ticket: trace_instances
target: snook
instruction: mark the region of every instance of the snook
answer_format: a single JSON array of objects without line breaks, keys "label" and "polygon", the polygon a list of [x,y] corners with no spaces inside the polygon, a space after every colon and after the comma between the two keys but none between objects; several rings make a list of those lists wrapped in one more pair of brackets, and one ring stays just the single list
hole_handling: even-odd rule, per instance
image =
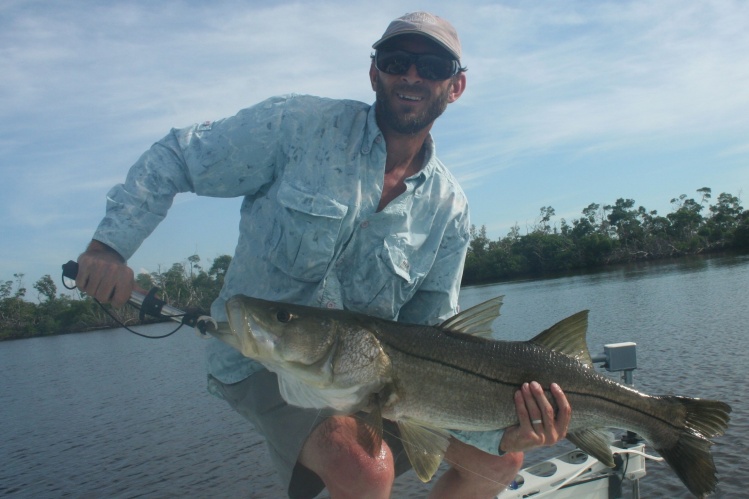
[{"label": "snook", "polygon": [[488,340],[492,321],[499,315],[502,296],[485,302],[433,327],[398,323],[346,311],[320,309],[236,296],[226,303],[231,330],[218,337],[278,374],[281,393],[289,403],[305,407],[330,407],[345,413],[367,411],[366,423],[372,436],[371,449],[379,448],[382,434],[382,417],[396,421],[413,468],[421,479],[428,482],[438,467],[448,444],[447,429],[468,430],[504,429],[517,423],[512,394],[525,382],[537,381],[544,387],[556,381],[563,389],[573,409],[568,437],[574,444],[613,468],[614,462],[603,428],[611,427],[634,431],[645,438],[665,459],[693,494],[702,497],[715,490],[717,479],[710,448],[712,438],[725,433],[731,408],[723,402],[673,396],[648,396],[594,371],[586,343],[587,310],[570,316],[526,342]]}]

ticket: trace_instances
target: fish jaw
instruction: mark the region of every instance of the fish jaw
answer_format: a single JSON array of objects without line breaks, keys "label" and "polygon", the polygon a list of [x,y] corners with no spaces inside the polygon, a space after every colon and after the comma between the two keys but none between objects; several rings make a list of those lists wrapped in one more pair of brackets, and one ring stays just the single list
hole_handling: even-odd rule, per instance
[{"label": "fish jaw", "polygon": [[315,332],[305,330],[296,317],[290,317],[284,322],[278,318],[287,319],[284,314],[290,314],[282,304],[257,300],[238,294],[227,301],[226,307],[230,328],[235,338],[229,344],[235,347],[245,356],[260,362],[273,372],[289,372],[306,383],[316,386],[327,386],[331,381],[330,357],[334,351],[335,335],[325,329],[319,329]]},{"label": "fish jaw", "polygon": [[237,297],[233,297],[226,302],[226,309],[231,335],[221,335],[220,339],[238,350],[246,357],[261,361],[272,348],[255,335],[259,330],[254,329],[247,313],[245,309],[242,305],[242,301]]}]

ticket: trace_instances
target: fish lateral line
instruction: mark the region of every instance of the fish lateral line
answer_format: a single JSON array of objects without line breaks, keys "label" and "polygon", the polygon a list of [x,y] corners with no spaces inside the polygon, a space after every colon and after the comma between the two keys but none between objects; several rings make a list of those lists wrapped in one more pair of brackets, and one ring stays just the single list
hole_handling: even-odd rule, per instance
[{"label": "fish lateral line", "polygon": [[[523,381],[512,382],[488,375],[482,372],[463,367],[453,362],[411,351],[380,338],[389,348],[409,357],[444,367],[497,384],[511,388],[520,389],[523,383],[538,380],[530,379]],[[697,431],[685,426],[681,426],[656,414],[634,405],[624,405],[621,400],[605,395],[561,387],[567,397],[576,397],[584,399],[601,401],[619,407],[623,407],[644,417],[651,418],[663,424],[676,431],[687,431],[700,438],[709,440]],[[642,397],[652,403],[680,400],[700,400],[686,397],[671,395],[649,395],[627,386],[616,384],[616,388],[627,390],[634,396]],[[468,335],[459,332],[451,331],[450,335],[457,339],[472,338],[490,344],[494,341]],[[553,400],[553,396],[549,388],[541,386],[548,399]],[[533,342],[532,339],[524,342],[516,343],[546,348]],[[612,381],[600,374],[596,372],[596,376],[601,376],[604,381]],[[572,357],[572,361],[578,361]]]}]

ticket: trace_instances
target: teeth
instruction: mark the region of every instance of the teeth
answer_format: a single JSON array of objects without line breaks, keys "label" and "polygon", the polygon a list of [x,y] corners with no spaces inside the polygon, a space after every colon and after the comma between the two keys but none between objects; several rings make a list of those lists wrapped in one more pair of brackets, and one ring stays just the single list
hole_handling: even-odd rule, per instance
[{"label": "teeth", "polygon": [[420,101],[421,99],[421,97],[410,96],[399,94],[399,97],[406,100],[415,101]]}]

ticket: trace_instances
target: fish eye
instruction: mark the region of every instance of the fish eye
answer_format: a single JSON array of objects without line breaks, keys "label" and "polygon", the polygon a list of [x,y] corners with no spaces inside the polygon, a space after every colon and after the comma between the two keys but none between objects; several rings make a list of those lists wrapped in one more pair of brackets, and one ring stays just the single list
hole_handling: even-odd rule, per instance
[{"label": "fish eye", "polygon": [[288,311],[284,310],[279,310],[276,315],[277,320],[282,323],[287,323],[291,320],[292,316]]}]

